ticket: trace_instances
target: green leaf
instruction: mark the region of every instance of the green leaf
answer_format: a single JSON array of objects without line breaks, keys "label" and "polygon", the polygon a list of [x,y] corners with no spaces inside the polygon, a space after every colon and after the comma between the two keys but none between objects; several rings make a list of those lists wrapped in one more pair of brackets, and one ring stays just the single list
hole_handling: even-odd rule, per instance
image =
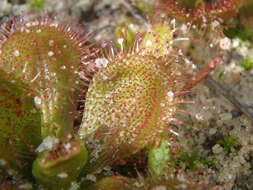
[{"label": "green leaf", "polygon": [[76,180],[87,161],[88,153],[83,143],[76,139],[68,136],[67,138],[61,141],[53,147],[53,150],[46,150],[40,153],[38,157],[34,162],[32,171],[33,175],[38,183],[43,185],[49,189],[55,190],[58,189],[68,189],[71,183]]},{"label": "green leaf", "polygon": [[224,136],[223,139],[219,140],[218,143],[219,144],[223,147],[226,152],[230,152],[232,148],[234,148],[240,145],[240,143],[238,141],[236,136],[234,135],[230,135],[232,136]]},{"label": "green leaf", "polygon": [[159,147],[154,147],[149,151],[148,156],[148,163],[149,171],[152,177],[156,177],[155,178],[167,173],[168,169],[168,165],[170,157],[169,155],[169,151],[168,144],[166,141],[162,141]]},{"label": "green leaf", "polygon": [[[0,70],[0,148],[0,159],[5,163],[4,168],[10,168],[15,170],[22,174],[30,176],[31,162],[36,156],[34,151],[36,147],[40,144],[41,140],[41,114],[39,110],[34,106],[33,96],[28,94],[27,91],[29,92],[28,87],[20,82],[19,85],[11,83],[5,79],[6,73]],[[0,163],[0,168],[2,167]]]}]

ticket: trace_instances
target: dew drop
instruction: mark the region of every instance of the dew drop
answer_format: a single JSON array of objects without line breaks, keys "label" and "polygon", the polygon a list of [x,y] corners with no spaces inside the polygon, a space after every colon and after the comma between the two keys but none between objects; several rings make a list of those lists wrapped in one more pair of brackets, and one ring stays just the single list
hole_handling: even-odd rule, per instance
[{"label": "dew drop", "polygon": [[237,48],[240,44],[240,40],[236,38],[237,39],[233,39],[232,46],[233,48]]},{"label": "dew drop", "polygon": [[147,40],[146,45],[148,47],[152,46],[152,44],[151,40]]},{"label": "dew drop", "polygon": [[49,46],[52,46],[50,47],[54,46],[54,40],[49,40]]},{"label": "dew drop", "polygon": [[169,101],[172,101],[173,100],[174,94],[172,91],[169,91],[167,94]]},{"label": "dew drop", "polygon": [[64,172],[62,173],[57,174],[57,177],[60,178],[67,178],[68,176],[68,174]]},{"label": "dew drop", "polygon": [[123,38],[119,38],[118,41],[119,44],[122,44],[124,40]]},{"label": "dew drop", "polygon": [[57,28],[58,26],[58,24],[57,23],[54,23],[50,24],[50,27],[54,27]]},{"label": "dew drop", "polygon": [[31,23],[26,23],[26,27],[31,27]]},{"label": "dew drop", "polygon": [[21,55],[20,54],[18,50],[14,50],[13,52],[13,56],[17,57],[17,56]]},{"label": "dew drop", "polygon": [[72,144],[68,143],[63,147],[68,151],[71,149],[71,145]]},{"label": "dew drop", "polygon": [[48,57],[49,55],[50,57],[54,55],[55,54],[51,51],[49,51],[48,53]]},{"label": "dew drop", "polygon": [[197,120],[202,121],[204,120],[204,117],[201,113],[197,113],[195,116],[195,117]]},{"label": "dew drop", "polygon": [[96,67],[98,68],[102,68],[107,66],[108,62],[108,60],[104,58],[99,58],[95,60]]},{"label": "dew drop", "polygon": [[66,69],[66,66],[64,65],[60,67],[63,71],[64,70]]},{"label": "dew drop", "polygon": [[163,103],[159,104],[162,106],[160,107],[165,107],[165,104]]},{"label": "dew drop", "polygon": [[34,97],[34,101],[35,105],[37,108],[41,108],[41,98],[39,96],[35,96],[37,97]]}]

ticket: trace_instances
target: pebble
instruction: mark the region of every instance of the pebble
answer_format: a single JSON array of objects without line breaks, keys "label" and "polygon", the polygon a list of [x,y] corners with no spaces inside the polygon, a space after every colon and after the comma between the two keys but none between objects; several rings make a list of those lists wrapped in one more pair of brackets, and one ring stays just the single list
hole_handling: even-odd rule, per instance
[{"label": "pebble", "polygon": [[217,144],[213,146],[212,149],[212,150],[214,154],[218,154],[222,152],[223,152],[223,148],[218,144]]},{"label": "pebble", "polygon": [[25,183],[20,185],[19,184],[18,189],[22,189],[27,190],[33,189],[33,187],[31,183]]},{"label": "pebble", "polygon": [[215,128],[211,128],[209,131],[210,136],[211,135],[214,135],[217,131],[217,129]]},{"label": "pebble", "polygon": [[0,3],[0,17],[2,17],[10,13],[11,11],[12,5],[10,3],[9,4],[7,0],[1,0]]},{"label": "pebble", "polygon": [[158,186],[151,189],[153,190],[167,190],[166,186],[160,185],[162,186]]},{"label": "pebble", "polygon": [[92,182],[96,182],[96,176],[92,174],[88,174],[86,177],[86,179],[92,181]]},{"label": "pebble", "polygon": [[68,177],[68,174],[64,172],[57,174],[57,177],[60,178],[64,179]]},{"label": "pebble", "polygon": [[220,117],[222,121],[228,121],[232,119],[232,114],[230,113],[224,113],[220,114]]},{"label": "pebble", "polygon": [[231,40],[229,38],[225,37],[226,38],[221,39],[219,44],[221,49],[226,50],[230,50],[231,46]]}]

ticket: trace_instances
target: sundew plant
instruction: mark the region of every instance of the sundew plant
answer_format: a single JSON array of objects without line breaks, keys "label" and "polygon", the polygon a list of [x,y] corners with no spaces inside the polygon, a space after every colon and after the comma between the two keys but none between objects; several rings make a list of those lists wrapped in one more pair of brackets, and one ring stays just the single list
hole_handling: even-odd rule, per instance
[{"label": "sundew plant", "polygon": [[[11,17],[1,24],[0,37],[0,189],[44,189],[48,190],[67,189],[102,190],[127,190],[150,189],[154,190],[195,189],[219,189],[212,182],[207,181],[199,163],[194,163],[194,173],[186,167],[191,162],[202,160],[212,160],[212,158],[197,158],[197,152],[193,160],[181,159],[180,163],[174,160],[180,156],[175,149],[180,149],[179,135],[174,126],[180,128],[182,123],[177,114],[191,114],[181,108],[182,104],[197,104],[196,102],[186,100],[186,95],[201,94],[194,87],[204,80],[224,61],[222,56],[229,43],[222,31],[235,17],[241,9],[252,5],[248,0],[237,0],[207,1],[161,0],[156,2],[151,6],[145,1],[138,0],[121,2],[144,26],[133,29],[133,24],[129,20],[115,28],[115,43],[98,41],[99,31],[90,32],[85,26],[67,22],[58,15],[39,12],[47,1],[33,1],[28,5],[36,8],[36,14],[32,13]],[[217,46],[203,64],[194,63],[187,56],[183,47],[200,37],[204,39],[207,35],[209,39],[205,46]],[[210,39],[212,29],[217,38]]]}]

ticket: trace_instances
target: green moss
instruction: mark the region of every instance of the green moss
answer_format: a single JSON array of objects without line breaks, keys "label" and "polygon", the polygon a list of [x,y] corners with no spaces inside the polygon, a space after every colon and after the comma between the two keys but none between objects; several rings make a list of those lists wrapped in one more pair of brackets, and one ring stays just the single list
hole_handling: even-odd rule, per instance
[{"label": "green moss", "polygon": [[188,169],[195,171],[198,169],[201,164],[206,165],[209,167],[215,167],[216,163],[216,160],[210,157],[203,157],[199,156],[199,149],[194,149],[192,152],[188,153],[181,150],[180,150],[177,152],[179,153],[172,157],[171,161],[172,165],[174,165],[182,167],[185,165],[187,170]]},{"label": "green moss", "polygon": [[240,66],[244,68],[244,70],[248,71],[249,70],[252,68],[253,68],[253,62],[248,55],[247,57],[243,59],[240,63]]},{"label": "green moss", "polygon": [[216,166],[217,160],[214,158],[208,157],[204,157],[206,158],[203,158],[200,162],[203,164],[208,166],[209,167],[214,168]]},{"label": "green moss", "polygon": [[238,147],[241,144],[238,141],[236,136],[234,135],[230,135],[232,136],[224,136],[221,140],[220,139],[217,143],[221,145],[224,149],[227,152],[231,152],[231,149],[234,148]]},{"label": "green moss", "polygon": [[232,39],[233,38],[238,38],[243,41],[245,42],[249,42],[253,35],[253,33],[249,28],[242,26],[233,26],[235,27],[230,27],[223,30],[225,31],[223,31],[226,36]]},{"label": "green moss", "polygon": [[179,156],[179,160],[184,163],[186,163],[187,169],[196,170],[198,167],[199,158],[198,155],[199,151],[200,150],[196,149],[194,150],[190,153],[182,152],[180,152]]},{"label": "green moss", "polygon": [[29,3],[30,7],[31,7],[37,11],[39,11],[43,9],[44,4],[45,0],[34,0],[30,2]]}]

